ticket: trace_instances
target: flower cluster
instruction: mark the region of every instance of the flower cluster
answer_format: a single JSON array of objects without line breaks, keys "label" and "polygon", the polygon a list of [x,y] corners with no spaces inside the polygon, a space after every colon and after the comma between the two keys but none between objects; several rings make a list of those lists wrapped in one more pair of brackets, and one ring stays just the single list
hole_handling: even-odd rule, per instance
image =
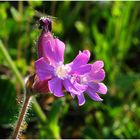
[{"label": "flower cluster", "polygon": [[92,64],[88,64],[88,62],[90,58],[90,53],[88,50],[80,51],[78,55],[76,57],[71,63],[65,64],[64,63],[64,58],[65,44],[57,38],[53,37],[50,31],[44,32],[46,31],[43,31],[38,43],[39,58],[35,63],[35,67],[37,75],[37,84],[40,88],[40,92],[46,92],[48,91],[54,94],[55,96],[60,97],[64,96],[64,90],[65,90],[70,93],[73,98],[77,97],[78,101],[78,103],[80,106],[84,104],[85,103],[85,99],[84,94],[87,93],[90,98],[96,101],[102,101],[98,93],[102,94],[106,94],[107,90],[107,87],[101,82],[104,80],[105,76],[105,72],[103,68],[104,64],[103,61],[97,61]]}]

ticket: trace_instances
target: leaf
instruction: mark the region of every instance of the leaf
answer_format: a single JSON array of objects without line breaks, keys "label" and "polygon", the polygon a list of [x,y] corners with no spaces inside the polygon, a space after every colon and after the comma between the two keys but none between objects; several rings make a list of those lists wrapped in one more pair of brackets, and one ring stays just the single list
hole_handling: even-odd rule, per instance
[{"label": "leaf", "polygon": [[60,115],[63,103],[64,102],[63,99],[57,99],[53,104],[51,109],[48,115],[48,121],[50,128],[54,134],[55,138],[60,138],[60,127],[58,123],[59,115]]},{"label": "leaf", "polygon": [[18,107],[16,101],[16,91],[14,85],[10,80],[6,79],[2,78],[4,79],[0,79],[0,96],[1,94],[0,103],[0,125],[8,125],[15,122],[16,116],[14,115],[18,113]]},{"label": "leaf", "polygon": [[13,17],[15,20],[15,21],[19,21],[17,22],[21,21],[22,18],[21,17],[20,13],[13,7],[11,7],[10,11],[11,9],[11,13]]}]

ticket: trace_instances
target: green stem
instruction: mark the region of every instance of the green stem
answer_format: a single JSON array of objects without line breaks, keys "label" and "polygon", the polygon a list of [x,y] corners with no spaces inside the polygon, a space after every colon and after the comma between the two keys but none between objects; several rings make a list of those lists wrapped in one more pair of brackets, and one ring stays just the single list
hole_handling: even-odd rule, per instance
[{"label": "green stem", "polygon": [[[15,75],[17,79],[17,82],[18,80],[23,89],[25,88],[24,81],[17,68],[13,62],[4,45],[0,39],[0,50],[2,53],[5,59],[9,65],[9,66]],[[38,103],[34,97],[31,98],[34,100],[33,105],[33,107],[36,113],[42,122],[46,121],[47,120],[45,115],[41,108],[40,107]]]},{"label": "green stem", "polygon": [[37,102],[35,98],[33,97],[32,96],[33,106],[34,111],[35,109],[36,115],[37,113],[39,117],[42,122],[42,123],[46,123],[47,122],[47,118],[45,114],[41,112],[43,111],[42,110],[40,106]]},{"label": "green stem", "polygon": [[24,81],[21,76],[18,70],[12,60],[4,46],[4,45],[0,39],[0,49],[4,57],[9,65],[10,69],[11,68],[17,79],[20,83],[23,88],[24,88]]}]

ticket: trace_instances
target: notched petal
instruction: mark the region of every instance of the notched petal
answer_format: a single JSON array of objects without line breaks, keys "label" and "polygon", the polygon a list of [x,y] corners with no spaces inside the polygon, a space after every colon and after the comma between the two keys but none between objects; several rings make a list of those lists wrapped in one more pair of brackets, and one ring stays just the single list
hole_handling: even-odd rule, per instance
[{"label": "notched petal", "polygon": [[103,101],[102,97],[101,99],[100,96],[96,93],[87,91],[88,96],[93,100],[96,101]]},{"label": "notched petal", "polygon": [[73,61],[69,64],[73,70],[74,69],[77,68],[83,65],[87,64],[88,60],[89,62],[89,58],[90,54],[89,56],[88,52],[80,52]]},{"label": "notched petal", "polygon": [[100,60],[97,61],[92,64],[92,71],[98,71],[104,67],[104,62]]},{"label": "notched petal", "polygon": [[85,98],[83,93],[82,93],[78,95],[77,94],[78,102],[79,106],[82,106],[85,102]]},{"label": "notched petal", "polygon": [[99,84],[99,88],[97,92],[99,92],[101,94],[106,94],[107,92],[107,86],[106,88],[105,84],[101,83],[97,83]]},{"label": "notched petal", "polygon": [[102,69],[101,69],[98,71],[93,71],[93,68],[90,73],[89,72],[88,77],[89,81],[99,82],[104,80],[105,76],[105,71]]}]

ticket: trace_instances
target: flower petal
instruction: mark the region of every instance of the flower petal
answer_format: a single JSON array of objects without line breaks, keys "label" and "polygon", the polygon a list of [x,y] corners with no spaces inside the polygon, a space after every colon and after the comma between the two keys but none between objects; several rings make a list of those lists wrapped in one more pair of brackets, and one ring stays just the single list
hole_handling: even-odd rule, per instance
[{"label": "flower petal", "polygon": [[79,93],[83,93],[87,88],[88,86],[84,84],[79,84],[78,82],[74,82],[73,84],[76,89]]},{"label": "flower petal", "polygon": [[60,97],[64,96],[64,93],[62,91],[62,80],[56,77],[52,79],[53,80],[48,81],[48,85],[50,92],[52,92],[55,96]]},{"label": "flower petal", "polygon": [[94,92],[97,92],[99,89],[99,85],[100,84],[91,82],[89,83],[88,84],[88,91],[96,93]]},{"label": "flower petal", "polygon": [[82,106],[85,102],[84,94],[82,93],[78,95],[77,94],[78,102],[79,106]]},{"label": "flower petal", "polygon": [[87,87],[87,85],[81,85],[78,83],[74,81],[75,82],[70,81],[70,79],[65,79],[63,82],[65,89],[69,92],[73,94],[78,95],[85,91]]},{"label": "flower petal", "polygon": [[[79,53],[73,61],[69,64],[72,69],[73,72],[74,70],[79,68],[81,66],[87,64],[87,63],[89,60],[89,56],[90,56],[88,51],[87,50],[83,52],[79,52]],[[88,53],[87,54],[87,52],[88,52]]]},{"label": "flower petal", "polygon": [[85,64],[87,65],[83,65],[79,67],[75,67],[73,70],[72,68],[70,73],[72,74],[76,74],[80,75],[78,74],[82,75],[87,73],[90,72],[91,68],[91,65],[89,64]]},{"label": "flower petal", "polygon": [[104,62],[100,60],[97,61],[92,64],[92,71],[98,71],[104,67]]},{"label": "flower petal", "polygon": [[98,71],[94,71],[93,68],[90,72],[89,74],[88,72],[88,80],[90,81],[99,82],[104,80],[105,76],[105,71],[102,69]]},{"label": "flower petal", "polygon": [[41,36],[39,37],[38,44],[38,56],[39,58],[44,57],[45,57],[44,51],[44,47],[47,47],[47,44],[46,44],[48,41],[53,39],[53,37],[51,33],[52,32],[49,32],[45,33],[47,32],[42,32]]},{"label": "flower petal", "polygon": [[98,91],[96,91],[102,94],[106,94],[107,92],[107,87],[102,83],[98,83],[99,87]]},{"label": "flower petal", "polygon": [[44,52],[45,56],[49,61],[51,65],[55,66],[56,61],[55,60],[54,44],[54,40],[52,40],[54,39],[50,40],[47,42],[46,43],[46,47],[44,47]]},{"label": "flower petal", "polygon": [[36,61],[35,62],[35,66],[37,74],[40,80],[44,80],[49,79],[54,75],[54,68],[47,63],[43,57],[41,58]]},{"label": "flower petal", "polygon": [[99,95],[97,93],[91,92],[90,93],[87,89],[87,93],[89,97],[93,100],[98,101],[103,101],[103,99],[101,99]]},{"label": "flower petal", "polygon": [[86,50],[84,50],[83,53],[87,55],[88,58],[90,58],[90,51]]},{"label": "flower petal", "polygon": [[61,41],[58,39],[51,39],[53,40],[48,40],[50,41],[46,42],[46,46],[48,47],[44,47],[44,52],[45,56],[53,66],[57,65],[59,62],[63,62],[64,60],[64,56],[65,44]]},{"label": "flower petal", "polygon": [[102,100],[98,94],[96,93],[99,89],[99,84],[97,83],[90,83],[89,82],[88,87],[86,91],[89,97],[93,100],[98,101],[102,101]]},{"label": "flower petal", "polygon": [[[68,92],[72,93],[72,96],[73,94],[78,95],[79,94],[75,87],[73,85],[70,81],[69,79],[65,79],[63,82],[65,88]],[[73,96],[73,97],[74,97],[75,96]]]},{"label": "flower petal", "polygon": [[55,44],[55,56],[56,62],[64,62],[64,58],[65,44],[63,42],[56,38],[55,40],[54,38]]}]

